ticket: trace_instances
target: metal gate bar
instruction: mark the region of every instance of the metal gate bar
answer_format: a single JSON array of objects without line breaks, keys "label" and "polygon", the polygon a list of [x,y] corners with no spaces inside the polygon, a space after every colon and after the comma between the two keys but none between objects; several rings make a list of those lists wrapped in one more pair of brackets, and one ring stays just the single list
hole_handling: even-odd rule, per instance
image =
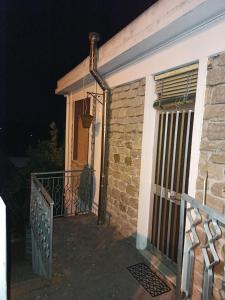
[{"label": "metal gate bar", "polygon": [[[177,111],[176,116],[175,131],[174,140],[173,151],[172,168],[171,184],[170,186],[171,188],[170,193],[170,197],[172,194],[174,182],[175,164],[176,155],[177,137],[178,130],[179,114],[181,112]],[[166,254],[168,258],[169,256],[170,238],[171,227],[171,223],[172,207],[172,203],[170,200],[169,205],[169,215],[168,224],[167,241],[167,245]]]},{"label": "metal gate bar", "polygon": [[191,142],[193,118],[193,111],[190,109],[183,109],[179,111],[161,111],[159,117],[159,126],[157,146],[156,169],[154,191],[152,231],[151,236],[151,242],[154,247],[176,263],[177,257],[177,249],[176,245],[178,241],[179,221],[180,201],[181,193],[187,191],[188,185],[189,162]]},{"label": "metal gate bar", "polygon": [[[181,159],[183,142],[184,130],[184,120],[185,114],[184,110],[181,114],[181,119],[179,131],[180,131],[179,138],[178,158],[177,169],[176,181],[175,194],[175,199],[178,199],[177,195],[178,195],[181,172]],[[174,210],[173,227],[172,246],[172,251],[171,255],[173,260],[176,260],[175,250],[177,250],[176,244],[176,240],[178,239],[179,217],[179,206],[177,205],[175,205]]]},{"label": "metal gate bar", "polygon": [[172,142],[173,124],[174,119],[174,115],[173,111],[170,115],[170,122],[169,139],[168,144],[169,150],[168,148],[167,165],[166,178],[165,191],[165,203],[163,221],[163,227],[164,229],[162,233],[162,248],[164,251],[166,244],[166,232],[165,228],[167,227],[166,223],[167,219],[167,215],[169,206],[169,200],[166,196],[168,194],[169,184],[169,175],[171,160],[171,154]]},{"label": "metal gate bar", "polygon": [[[216,247],[216,241],[223,238],[222,233],[222,228],[225,229],[225,216],[202,204],[193,198],[183,193],[181,197],[180,216],[180,224],[179,233],[178,252],[177,271],[176,294],[176,300],[183,299],[190,299],[193,294],[193,278],[195,255],[194,249],[200,245],[198,234],[195,227],[201,223],[201,227],[205,234],[206,238],[205,244],[201,248],[201,252],[204,262],[203,285],[202,300],[211,300],[213,294],[214,268],[220,261],[217,248]],[[222,287],[220,290],[221,299],[225,299],[225,265],[223,260],[223,274]],[[185,243],[186,247],[185,252],[187,253],[185,257],[183,257],[184,249],[184,243],[185,239],[189,242]],[[181,283],[182,273],[183,275],[183,285],[181,288]],[[186,226],[186,219],[188,219],[190,225]],[[186,263],[182,263],[185,258]]]},{"label": "metal gate bar", "polygon": [[[158,140],[158,147],[159,151],[157,154],[157,168],[156,177],[155,175],[157,185],[156,189],[158,189],[159,184],[160,172],[159,174],[160,169],[161,151],[162,140],[163,128],[163,114],[164,116],[163,112],[160,116],[159,123],[160,121],[160,126]],[[153,221],[154,225],[153,228],[156,228],[157,220],[157,215],[156,217],[157,212],[158,198],[157,194],[158,194],[156,190],[156,195],[154,195],[154,217]],[[152,236],[152,241],[156,243],[156,231],[153,231]]]},{"label": "metal gate bar", "polygon": [[[161,183],[160,196],[159,213],[158,223],[158,227],[159,229],[161,225],[162,213],[162,193],[163,193],[162,189],[164,178],[165,159],[166,151],[167,136],[168,120],[168,112],[166,112],[165,119],[165,130],[164,135],[163,152],[162,164],[161,177]],[[160,236],[160,230],[158,230],[157,243],[157,247],[159,250]]]}]

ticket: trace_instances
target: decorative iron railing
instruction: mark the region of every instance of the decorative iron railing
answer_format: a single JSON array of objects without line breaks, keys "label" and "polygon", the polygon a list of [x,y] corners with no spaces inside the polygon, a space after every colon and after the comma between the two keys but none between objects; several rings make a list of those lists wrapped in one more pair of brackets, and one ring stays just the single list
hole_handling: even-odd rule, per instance
[{"label": "decorative iron railing", "polygon": [[32,174],[31,179],[31,189],[30,212],[31,238],[32,240],[32,264],[34,273],[41,275],[43,275],[48,278],[51,278],[52,274],[52,244],[53,222],[53,208],[54,202],[36,176]]},{"label": "decorative iron railing", "polygon": [[41,173],[34,173],[47,192],[54,202],[53,217],[62,216],[69,216],[82,213],[86,213],[90,211],[92,207],[92,193],[93,183],[91,179],[85,182],[85,190],[91,194],[82,196],[83,194],[81,188],[81,180],[85,170],[72,170],[68,171],[45,172]]},{"label": "decorative iron railing", "polygon": [[193,198],[183,193],[181,197],[180,218],[180,225],[179,236],[178,253],[176,294],[176,299],[192,299],[193,293],[193,284],[195,273],[196,254],[201,257],[197,259],[202,261],[201,265],[202,265],[202,300],[211,300],[213,297],[213,290],[216,289],[214,282],[215,268],[216,265],[221,264],[222,274],[220,278],[221,282],[217,288],[219,296],[215,299],[225,299],[225,268],[224,259],[221,261],[221,248],[219,251],[218,246],[219,242],[224,245],[225,216],[206,206],[198,202]]},{"label": "decorative iron railing", "polygon": [[53,221],[53,217],[64,216],[69,216],[78,214],[91,212],[92,208],[93,171],[87,167],[82,170],[50,172],[32,173],[31,178],[31,190],[30,213],[31,234],[32,246],[32,257],[33,271],[38,274],[46,277],[51,278],[52,274],[52,243]]}]

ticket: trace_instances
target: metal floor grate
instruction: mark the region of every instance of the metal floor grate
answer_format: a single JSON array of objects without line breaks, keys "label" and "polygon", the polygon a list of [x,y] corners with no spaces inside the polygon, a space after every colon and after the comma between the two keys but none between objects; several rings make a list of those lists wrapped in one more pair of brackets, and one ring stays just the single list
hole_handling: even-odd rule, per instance
[{"label": "metal floor grate", "polygon": [[134,265],[127,267],[128,270],[132,275],[139,283],[139,284],[143,286],[146,291],[153,297],[155,297],[168,292],[171,290],[166,284],[164,281],[162,281],[160,277],[156,275],[154,271],[144,263],[139,263]]}]

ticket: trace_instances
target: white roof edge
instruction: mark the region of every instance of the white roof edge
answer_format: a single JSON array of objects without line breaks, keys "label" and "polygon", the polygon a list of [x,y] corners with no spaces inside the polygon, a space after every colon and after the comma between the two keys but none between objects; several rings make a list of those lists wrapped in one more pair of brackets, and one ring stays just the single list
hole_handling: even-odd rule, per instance
[{"label": "white roof edge", "polygon": [[[225,0],[160,0],[152,6],[102,46],[99,50],[99,60],[98,65],[99,71],[103,74],[107,74],[125,65],[156,48],[168,43],[185,33],[201,26],[218,17],[225,15]],[[65,94],[74,89],[79,88],[84,77],[86,84],[92,80],[88,70],[89,64],[89,58],[87,58],[59,80],[57,84],[56,94]]]}]

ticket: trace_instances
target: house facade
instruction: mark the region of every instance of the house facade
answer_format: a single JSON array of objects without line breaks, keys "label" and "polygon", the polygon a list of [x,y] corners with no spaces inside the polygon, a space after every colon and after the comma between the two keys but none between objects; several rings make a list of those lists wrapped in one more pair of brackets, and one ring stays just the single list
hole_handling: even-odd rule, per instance
[{"label": "house facade", "polygon": [[[159,0],[139,17],[121,31],[99,49],[98,69],[109,86],[111,93],[108,115],[107,153],[108,157],[106,210],[112,224],[126,237],[135,237],[137,249],[146,249],[157,257],[156,262],[162,263],[165,257],[170,261],[169,270],[173,279],[173,267],[177,261],[177,246],[179,235],[179,203],[181,194],[186,193],[204,203],[217,212],[224,213],[225,195],[225,38],[225,2],[221,0],[192,0],[188,1],[174,0],[170,1]],[[86,163],[92,165],[95,171],[94,182],[94,196],[93,211],[98,207],[101,160],[102,91],[89,73],[89,57],[58,81],[56,93],[66,95],[66,134],[65,165],[67,170],[83,167]],[[194,299],[201,299],[203,262],[200,252],[196,252],[197,261],[194,271]],[[215,298],[219,299],[219,292],[223,276],[223,270],[220,263],[216,270],[215,285],[213,291]],[[94,117],[91,127],[87,129],[83,128],[80,117],[86,110]],[[220,243],[218,252],[222,264],[223,260],[224,246]],[[204,243],[204,236],[200,242]]]}]

